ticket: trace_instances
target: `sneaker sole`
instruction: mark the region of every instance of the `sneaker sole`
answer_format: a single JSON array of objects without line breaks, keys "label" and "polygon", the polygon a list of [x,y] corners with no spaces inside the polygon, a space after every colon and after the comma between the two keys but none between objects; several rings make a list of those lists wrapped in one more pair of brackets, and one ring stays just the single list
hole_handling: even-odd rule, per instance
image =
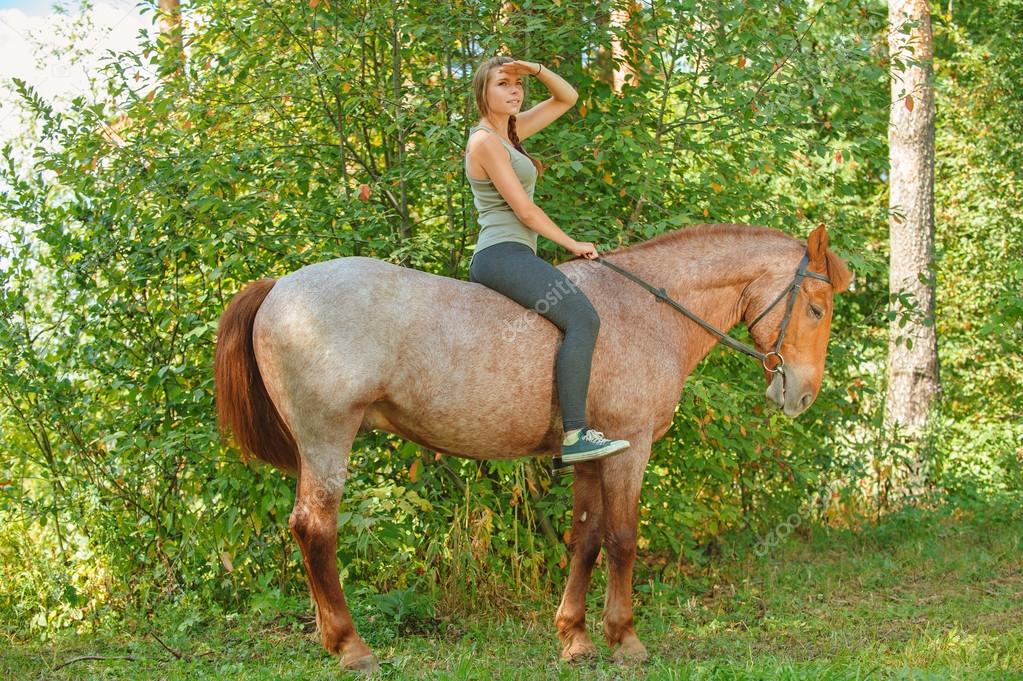
[{"label": "sneaker sole", "polygon": [[562,455],[554,458],[554,467],[559,468],[571,466],[577,463],[602,459],[613,454],[629,448],[631,444],[623,445],[610,445],[603,449],[583,453]]}]

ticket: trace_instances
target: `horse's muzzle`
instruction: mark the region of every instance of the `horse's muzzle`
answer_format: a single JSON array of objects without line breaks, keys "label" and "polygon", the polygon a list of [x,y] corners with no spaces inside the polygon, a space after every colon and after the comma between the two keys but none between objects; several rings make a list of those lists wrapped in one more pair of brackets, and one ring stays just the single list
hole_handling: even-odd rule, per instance
[{"label": "horse's muzzle", "polygon": [[787,416],[794,418],[806,411],[815,399],[815,392],[808,386],[807,382],[801,379],[797,370],[790,366],[784,366],[781,370],[775,373],[766,391],[766,397],[772,402],[782,409]]}]

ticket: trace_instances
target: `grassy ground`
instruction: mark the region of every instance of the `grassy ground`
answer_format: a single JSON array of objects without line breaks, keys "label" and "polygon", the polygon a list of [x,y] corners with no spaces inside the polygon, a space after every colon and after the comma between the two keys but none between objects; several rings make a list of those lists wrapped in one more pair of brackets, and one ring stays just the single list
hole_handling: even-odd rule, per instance
[{"label": "grassy ground", "polygon": [[[685,585],[637,583],[637,629],[652,656],[644,665],[622,667],[612,664],[597,625],[603,593],[591,593],[589,623],[602,654],[598,660],[571,666],[558,664],[556,638],[551,623],[557,603],[553,600],[526,605],[504,615],[491,603],[474,620],[464,616],[410,622],[417,633],[398,634],[398,627],[372,620],[369,606],[356,607],[357,624],[382,661],[383,678],[496,679],[950,679],[1023,679],[1023,510],[1008,508],[893,516],[877,526],[855,532],[814,530],[810,539],[791,538],[765,556],[720,563],[699,582]],[[51,641],[14,640],[0,649],[0,679],[333,679],[343,676],[336,661],[321,651],[307,613],[307,601],[292,600],[271,616],[247,613],[211,618],[194,613],[169,612],[152,621],[135,623],[132,635],[112,631],[84,636],[65,635]],[[105,660],[80,660],[57,669],[76,657],[98,655]]]}]

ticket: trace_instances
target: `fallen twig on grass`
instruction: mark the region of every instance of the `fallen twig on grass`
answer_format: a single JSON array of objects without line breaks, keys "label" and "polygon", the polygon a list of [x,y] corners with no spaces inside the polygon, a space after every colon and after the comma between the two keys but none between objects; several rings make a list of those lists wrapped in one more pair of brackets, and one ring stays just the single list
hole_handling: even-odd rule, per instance
[{"label": "fallen twig on grass", "polygon": [[80,661],[91,660],[99,660],[103,661],[116,660],[121,660],[134,661],[138,658],[131,656],[110,656],[86,655],[71,659],[53,668],[52,671],[56,671]]},{"label": "fallen twig on grass", "polygon": [[[130,661],[136,661],[140,658],[133,656],[115,656],[85,655],[68,660],[50,670],[54,672],[77,662],[90,660],[101,661],[123,660]],[[156,641],[168,652],[176,659],[190,662],[194,659],[214,655],[216,651],[209,651],[195,655],[182,653],[172,648],[167,644],[153,631],[149,629],[149,632]],[[170,661],[167,659],[163,658],[159,658],[158,661]]]},{"label": "fallen twig on grass", "polygon": [[173,655],[177,659],[183,659],[185,656],[181,653],[168,646],[154,631],[150,630],[149,632],[153,637],[162,647]]}]

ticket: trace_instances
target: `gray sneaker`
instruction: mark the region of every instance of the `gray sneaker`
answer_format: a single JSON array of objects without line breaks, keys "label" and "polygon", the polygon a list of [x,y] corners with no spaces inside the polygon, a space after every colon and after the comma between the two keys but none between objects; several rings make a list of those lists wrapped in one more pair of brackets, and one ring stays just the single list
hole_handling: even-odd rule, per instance
[{"label": "gray sneaker", "polygon": [[555,470],[573,465],[577,463],[601,459],[627,449],[631,444],[626,440],[611,440],[604,437],[602,433],[586,426],[577,436],[574,442],[562,445],[560,456],[553,459],[553,466]]}]

